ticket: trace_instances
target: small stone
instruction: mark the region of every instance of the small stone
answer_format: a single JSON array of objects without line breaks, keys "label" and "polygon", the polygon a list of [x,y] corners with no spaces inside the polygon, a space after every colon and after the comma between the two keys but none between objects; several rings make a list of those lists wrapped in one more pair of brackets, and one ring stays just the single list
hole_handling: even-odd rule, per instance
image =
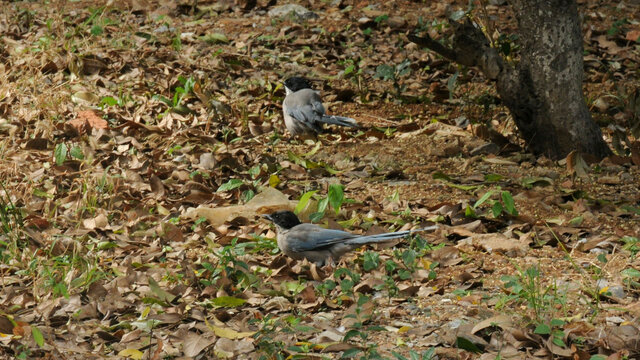
[{"label": "small stone", "polygon": [[622,286],[618,285],[614,285],[614,286],[609,287],[608,291],[611,295],[611,296],[615,298],[622,299],[626,297],[626,295]]}]

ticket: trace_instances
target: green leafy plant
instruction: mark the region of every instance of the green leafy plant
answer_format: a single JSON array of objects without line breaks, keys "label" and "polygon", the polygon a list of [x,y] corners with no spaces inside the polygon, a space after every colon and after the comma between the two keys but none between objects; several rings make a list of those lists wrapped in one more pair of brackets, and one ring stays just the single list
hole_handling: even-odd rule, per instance
[{"label": "green leafy plant", "polygon": [[182,48],[182,42],[180,36],[180,34],[176,34],[176,35],[172,37],[172,48],[176,51],[180,51]]},{"label": "green leafy plant", "polygon": [[60,166],[63,164],[67,157],[68,149],[67,145],[64,143],[61,143],[57,144],[54,150],[54,157],[56,164],[56,165]]},{"label": "green leafy plant", "polygon": [[350,297],[354,297],[354,289],[356,285],[360,282],[361,276],[359,273],[355,272],[350,269],[346,268],[337,268],[334,273],[334,279],[336,279],[338,285],[343,295]]},{"label": "green leafy plant", "polygon": [[564,308],[566,304],[566,296],[559,292],[555,283],[545,286],[543,284],[543,276],[537,266],[531,266],[524,270],[518,267],[518,272],[516,276],[506,275],[501,278],[504,283],[505,288],[511,292],[509,300],[517,299],[526,302],[528,306],[533,312],[533,321],[537,324],[545,324],[546,319],[554,317],[555,306],[559,305]]},{"label": "green leafy plant", "polygon": [[[408,248],[394,250],[394,258],[384,261],[384,267],[383,284],[376,286],[376,290],[386,290],[390,299],[400,294],[397,285],[399,279],[401,281],[411,279],[413,273],[421,267],[420,259],[428,252],[435,249],[419,236],[415,236],[411,238]],[[363,270],[370,271],[378,268],[380,264],[380,258],[378,252],[366,251],[363,255],[362,259],[363,263]],[[429,265],[429,279],[432,280],[436,278],[437,274],[435,270],[439,265],[436,261]],[[444,243],[435,247],[438,248],[444,246]]]},{"label": "green leafy plant", "polygon": [[[260,328],[253,336],[256,341],[256,347],[261,355],[259,359],[262,360],[283,360],[288,356],[285,350],[286,345],[281,341],[277,341],[274,339],[275,335],[278,331],[282,331],[280,328],[282,323],[280,320],[271,314],[267,314],[260,323]],[[250,323],[256,323],[256,320],[251,320]]]},{"label": "green leafy plant", "polygon": [[243,181],[239,179],[231,179],[226,182],[226,183],[221,185],[216,191],[217,192],[224,192],[236,189],[244,185]]},{"label": "green leafy plant", "polygon": [[565,321],[558,319],[553,319],[547,324],[545,323],[541,323],[536,326],[534,333],[542,335],[547,335],[551,336],[553,343],[558,346],[562,347],[566,347],[567,345],[564,341],[565,334],[562,328],[565,324]]},{"label": "green leafy plant", "polygon": [[[504,191],[499,188],[487,191],[480,199],[479,198],[473,206],[473,210],[477,209],[481,205],[486,202],[486,203],[490,204],[491,210],[494,217],[498,217],[504,213],[514,216],[518,216],[518,212],[515,207],[515,203],[511,194],[509,191]],[[499,194],[500,199],[496,200],[490,198],[496,194]]]},{"label": "green leafy plant", "polygon": [[332,279],[326,279],[321,283],[316,286],[316,290],[324,297],[328,296],[337,286],[337,282]]},{"label": "green leafy plant", "polygon": [[402,85],[400,82],[402,78],[410,74],[411,70],[410,63],[409,59],[405,59],[400,63],[393,66],[386,64],[381,64],[376,67],[376,72],[374,78],[381,79],[385,81],[392,81],[395,90],[395,94],[397,98],[401,98],[403,93],[406,89],[406,85]]},{"label": "green leafy plant", "polygon": [[401,266],[395,268],[395,272],[400,280],[406,280],[410,279],[412,274],[414,273],[418,266],[416,259],[417,259],[417,252],[413,249],[410,248],[402,250],[398,249],[394,250],[394,258],[401,261]]},{"label": "green leafy plant", "polygon": [[197,276],[200,277],[200,282],[206,286],[215,285],[223,287],[228,293],[232,294],[254,286],[259,283],[259,278],[250,270],[249,265],[237,257],[244,255],[245,246],[238,246],[238,239],[234,238],[231,243],[211,253],[219,260],[216,265],[206,262],[201,263],[202,268],[197,272]]},{"label": "green leafy plant", "polygon": [[389,17],[387,14],[385,14],[377,16],[374,20],[375,23],[379,24],[383,23],[387,21]]},{"label": "green leafy plant", "polygon": [[253,319],[248,322],[252,325],[256,325],[260,328],[252,336],[255,340],[257,350],[260,355],[259,360],[268,360],[303,359],[307,357],[299,355],[288,355],[292,352],[305,354],[311,351],[310,345],[306,344],[298,344],[287,347],[283,341],[277,340],[277,335],[283,334],[305,334],[317,332],[315,328],[302,324],[302,318],[293,314],[281,317],[276,317],[271,314],[267,314],[263,319]]},{"label": "green leafy plant", "polygon": [[398,269],[398,264],[391,260],[385,261],[385,269],[387,273],[383,277],[383,285],[378,287],[377,289],[382,289],[386,290],[389,300],[394,297],[398,295],[400,290],[397,285],[396,279],[391,275],[388,274],[394,272]]},{"label": "green leafy plant", "polygon": [[0,206],[0,262],[5,263],[11,258],[17,255],[18,250],[23,248],[27,245],[27,241],[23,234],[24,222],[21,208],[14,203],[6,189],[4,183],[0,183]]},{"label": "green leafy plant", "polygon": [[91,24],[91,28],[90,33],[95,36],[102,34],[103,30],[102,26],[98,25],[99,21],[98,21],[102,16],[104,12],[105,8],[104,6],[96,8],[89,8],[90,15],[81,25],[81,27],[85,27]]},{"label": "green leafy plant", "polygon": [[511,56],[515,52],[519,50],[519,46],[518,42],[519,38],[518,34],[500,34],[497,40],[496,45],[499,51],[505,56]]},{"label": "green leafy plant", "polygon": [[[289,161],[301,166],[306,169],[310,170],[318,168],[322,168],[332,175],[340,174],[340,171],[334,169],[326,163],[322,162],[317,162],[310,160],[307,158],[315,153],[319,147],[319,145],[310,152],[302,155],[297,155],[290,151],[288,151],[288,157]],[[320,143],[317,144],[320,145]]]},{"label": "green leafy plant", "polygon": [[380,264],[380,256],[378,252],[370,251],[366,251],[363,255],[363,266],[364,270],[368,272],[372,270],[377,269]]},{"label": "green leafy plant", "polygon": [[640,270],[638,270],[634,268],[627,268],[620,273],[623,277],[623,283],[633,289],[640,289]]},{"label": "green leafy plant", "polygon": [[350,79],[358,85],[359,90],[361,90],[360,85],[361,87],[361,81],[363,70],[361,67],[362,63],[362,59],[347,59],[339,62],[339,65],[345,66],[343,76]]},{"label": "green leafy plant", "polygon": [[178,80],[182,86],[177,86],[174,90],[174,94],[171,99],[159,94],[153,96],[152,99],[157,100],[167,105],[168,107],[167,111],[172,111],[182,115],[192,113],[192,110],[187,107],[183,102],[188,95],[192,93],[195,85],[195,81],[193,77],[186,78],[182,76],[178,76]]},{"label": "green leafy plant", "polygon": [[410,350],[409,353],[409,357],[406,357],[402,355],[395,351],[391,351],[391,353],[396,359],[397,360],[430,360],[434,358],[435,354],[435,348],[431,348],[421,353],[419,353],[414,350]]},{"label": "green leafy plant", "polygon": [[640,241],[638,237],[628,236],[623,236],[620,240],[624,243],[623,248],[624,249],[631,252],[632,257],[636,257],[636,256],[640,250]]},{"label": "green leafy plant", "polygon": [[626,25],[630,24],[629,20],[626,18],[621,18],[623,19],[616,20],[607,31],[608,36],[612,36],[624,31],[625,31],[626,27]]},{"label": "green leafy plant", "polygon": [[365,322],[372,316],[363,312],[364,307],[371,299],[365,295],[359,295],[356,302],[355,312],[351,314],[345,315],[345,318],[350,318],[354,320],[343,338],[343,342],[346,342],[353,338],[359,338],[361,342],[365,342],[365,346],[353,348],[345,351],[342,358],[346,358],[358,356],[359,359],[384,359],[378,351],[378,344],[375,342],[369,342],[368,340],[370,336],[369,333],[373,331],[387,331],[384,327],[373,325],[365,327]]},{"label": "green leafy plant", "polygon": [[310,191],[303,194],[300,198],[294,212],[299,213],[307,207],[311,199],[314,198],[317,202],[317,207],[316,212],[312,213],[309,217],[312,222],[318,222],[323,218],[327,209],[332,208],[337,216],[339,213],[342,206],[345,202],[353,202],[353,200],[345,198],[344,193],[344,186],[340,184],[331,184],[328,189],[327,196],[323,197],[317,196],[317,190]]},{"label": "green leafy plant", "polygon": [[121,95],[116,97],[110,96],[106,96],[101,98],[99,105],[101,109],[111,106],[125,107],[126,106],[128,102],[133,102],[133,100],[130,95],[125,95],[119,94]]}]

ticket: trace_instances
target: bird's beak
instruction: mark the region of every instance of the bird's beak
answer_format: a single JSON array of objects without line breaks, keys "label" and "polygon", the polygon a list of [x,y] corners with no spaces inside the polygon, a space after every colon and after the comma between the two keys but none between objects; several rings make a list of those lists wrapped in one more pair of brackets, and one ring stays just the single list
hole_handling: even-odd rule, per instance
[{"label": "bird's beak", "polygon": [[261,216],[261,217],[266,219],[272,221],[271,215],[269,214],[265,214]]}]

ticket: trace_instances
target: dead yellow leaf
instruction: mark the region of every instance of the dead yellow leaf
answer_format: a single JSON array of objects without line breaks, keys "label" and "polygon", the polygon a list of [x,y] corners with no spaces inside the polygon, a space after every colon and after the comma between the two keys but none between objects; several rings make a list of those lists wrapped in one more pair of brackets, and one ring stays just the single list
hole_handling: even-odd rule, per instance
[{"label": "dead yellow leaf", "polygon": [[225,328],[216,326],[213,326],[213,330],[215,335],[223,338],[232,339],[240,339],[248,337],[253,335],[256,332],[239,332],[229,328]]},{"label": "dead yellow leaf", "polygon": [[130,358],[129,359],[139,360],[142,359],[144,353],[136,349],[124,349],[118,353],[118,356]]}]

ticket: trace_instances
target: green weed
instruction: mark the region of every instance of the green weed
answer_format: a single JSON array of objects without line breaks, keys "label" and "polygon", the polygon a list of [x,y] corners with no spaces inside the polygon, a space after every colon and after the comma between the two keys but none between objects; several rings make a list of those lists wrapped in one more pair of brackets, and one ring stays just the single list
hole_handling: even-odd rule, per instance
[{"label": "green weed", "polygon": [[[487,191],[480,199],[479,198],[473,206],[473,215],[475,215],[475,211],[478,207],[486,202],[486,203],[490,205],[491,211],[494,217],[498,217],[504,213],[513,216],[517,216],[518,212],[515,207],[515,203],[511,194],[509,191],[503,191],[500,187],[496,187],[498,188]],[[495,194],[499,194],[499,199],[491,199]],[[468,207],[467,212],[470,210]]]}]

